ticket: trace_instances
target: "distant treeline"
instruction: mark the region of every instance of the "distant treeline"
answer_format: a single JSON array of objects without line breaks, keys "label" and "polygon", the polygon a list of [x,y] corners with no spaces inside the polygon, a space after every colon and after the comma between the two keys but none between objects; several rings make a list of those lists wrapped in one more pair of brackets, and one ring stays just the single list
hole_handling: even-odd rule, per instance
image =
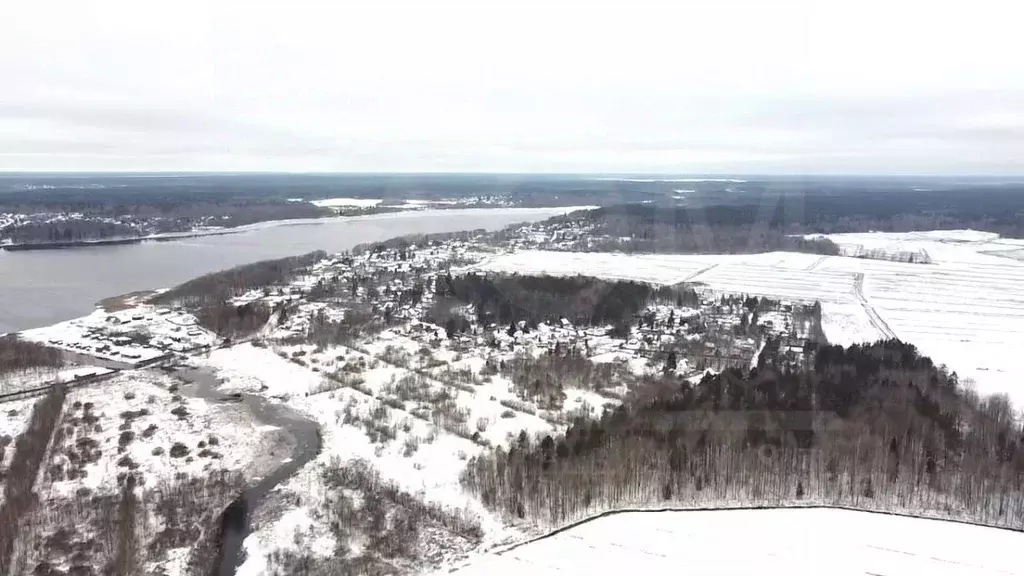
[{"label": "distant treeline", "polygon": [[790,235],[784,228],[778,214],[763,214],[754,206],[714,206],[698,210],[642,204],[627,204],[557,217],[552,221],[577,222],[595,227],[596,235],[608,237],[596,243],[590,238],[586,238],[575,248],[583,250],[614,250],[630,252],[713,253],[751,253],[773,251],[793,251],[832,255],[839,254],[838,246],[826,239],[808,240]]},{"label": "distant treeline", "polygon": [[327,254],[323,251],[315,251],[299,256],[260,261],[205,275],[186,282],[152,298],[151,303],[168,305],[175,304],[194,308],[222,303],[252,290],[257,290],[285,282],[298,271],[326,258]]},{"label": "distant treeline", "polygon": [[68,219],[52,222],[32,222],[17,226],[12,226],[0,232],[0,236],[17,244],[75,242],[87,240],[100,240],[118,238],[140,237],[141,231],[138,226],[120,222],[103,220],[92,220]]},{"label": "distant treeline", "polygon": [[492,509],[505,515],[560,525],[610,509],[633,506],[782,505],[807,502],[925,513],[1024,530],[1024,433],[1006,397],[981,398],[909,345],[894,340],[847,348],[807,343],[805,352],[814,358],[809,370],[798,370],[763,356],[759,367],[748,372],[730,369],[692,384],[669,376],[651,377],[620,407],[596,419],[576,418],[564,433],[533,440],[524,432],[513,445],[473,459],[465,470],[463,484]]},{"label": "distant treeline", "polygon": [[753,192],[696,196],[680,205],[665,202],[623,204],[554,218],[553,222],[575,222],[594,226],[597,234],[610,238],[596,245],[581,242],[577,249],[705,253],[735,253],[785,250],[835,255],[839,250],[832,242],[822,239],[805,240],[798,235],[817,233],[827,234],[876,231],[903,232],[920,230],[969,229],[989,231],[1010,237],[1024,237],[1024,194],[1021,189],[989,188],[928,191],[830,189],[826,190],[768,189],[760,193]]},{"label": "distant treeline", "polygon": [[595,180],[588,177],[515,174],[143,174],[126,175],[110,174],[89,176],[25,174],[21,175],[0,175],[0,213],[9,205],[29,205],[68,206],[84,211],[103,205],[174,207],[182,203],[237,203],[242,200],[283,202],[295,198],[310,200],[337,197],[381,199],[386,203],[398,203],[409,199],[424,200],[480,198],[486,201],[502,200],[525,206],[548,206],[590,204],[603,197],[620,202],[634,198],[638,192],[636,183]]},{"label": "distant treeline", "polygon": [[485,326],[491,323],[506,325],[522,321],[532,328],[541,322],[557,322],[563,317],[576,325],[619,326],[625,329],[631,319],[652,300],[690,307],[699,305],[700,297],[693,289],[672,287],[656,288],[648,284],[622,281],[610,282],[591,277],[568,277],[501,275],[486,275],[471,273],[457,276],[446,274],[435,279],[436,303],[432,311],[433,321],[444,326],[457,321],[448,310],[458,306],[473,305],[477,322]]},{"label": "distant treeline", "polygon": [[[0,231],[0,238],[19,244],[35,244],[92,241],[119,238],[134,238],[157,233],[186,232],[202,227],[231,228],[265,221],[316,218],[333,215],[330,211],[307,203],[281,202],[244,202],[237,204],[186,204],[169,210],[160,210],[148,205],[126,207],[122,206],[99,206],[92,210],[80,212],[81,216],[46,222],[31,222],[9,226]],[[79,211],[69,206],[18,206],[0,207],[0,213],[6,210],[30,214],[42,212],[72,213]]]},{"label": "distant treeline", "polygon": [[12,457],[2,483],[4,498],[0,505],[0,574],[11,573],[12,559],[19,534],[31,523],[29,517],[39,498],[34,492],[35,485],[57,423],[60,417],[66,394],[64,386],[58,385],[51,388],[48,394],[33,405],[27,428],[16,438]]}]

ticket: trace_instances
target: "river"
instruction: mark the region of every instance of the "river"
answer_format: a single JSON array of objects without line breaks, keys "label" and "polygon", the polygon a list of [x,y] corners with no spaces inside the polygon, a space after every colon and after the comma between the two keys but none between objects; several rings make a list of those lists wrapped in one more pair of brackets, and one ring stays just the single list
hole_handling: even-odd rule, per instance
[{"label": "river", "polygon": [[536,221],[567,212],[573,208],[516,209],[512,208],[420,211],[357,217],[270,223],[249,227],[237,233],[169,241],[32,251],[0,251],[0,334],[52,324],[90,313],[100,299],[136,291],[170,287],[200,275],[250,262],[299,254],[321,249],[331,252],[347,250],[360,243],[378,241],[408,234],[448,232],[483,228],[493,230],[518,222]]},{"label": "river", "polygon": [[[253,532],[250,520],[251,515],[271,491],[319,454],[320,444],[317,424],[285,405],[271,402],[259,395],[243,394],[241,399],[258,423],[286,429],[295,441],[292,454],[267,475],[248,487],[240,499],[232,504],[225,512],[221,531],[220,551],[216,571],[217,576],[231,576],[235,573],[243,558],[243,542]],[[214,402],[224,401],[224,395],[217,391],[218,383],[215,375],[203,369],[179,368],[176,374],[190,384],[181,388],[184,394]]]}]

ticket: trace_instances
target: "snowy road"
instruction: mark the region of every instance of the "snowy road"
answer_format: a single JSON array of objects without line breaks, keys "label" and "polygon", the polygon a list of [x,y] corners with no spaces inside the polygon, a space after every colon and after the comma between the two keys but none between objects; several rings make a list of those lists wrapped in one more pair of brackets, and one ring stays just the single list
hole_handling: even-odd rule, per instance
[{"label": "snowy road", "polygon": [[864,273],[859,272],[855,274],[854,289],[856,297],[863,307],[872,325],[887,339],[897,339],[896,335],[867,299],[864,295],[863,290],[864,281],[865,277]]}]

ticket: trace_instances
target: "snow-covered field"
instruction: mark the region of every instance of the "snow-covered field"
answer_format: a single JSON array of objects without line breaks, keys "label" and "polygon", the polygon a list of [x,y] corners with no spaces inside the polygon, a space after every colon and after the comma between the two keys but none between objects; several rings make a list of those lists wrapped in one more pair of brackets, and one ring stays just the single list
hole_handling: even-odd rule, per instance
[{"label": "snow-covered field", "polygon": [[382,203],[382,199],[347,198],[346,198],[331,198],[329,199],[317,200],[310,202],[319,207],[350,207],[367,208],[376,206]]},{"label": "snow-covered field", "polygon": [[1024,575],[1018,549],[1024,544],[1024,534],[1002,530],[934,520],[909,518],[843,510],[815,509],[710,511],[625,513],[600,518],[547,538],[508,551],[503,554],[486,556],[453,573],[457,576],[563,575],[618,576],[625,574],[664,576],[683,574],[750,576],[754,574],[797,576],[802,575],[949,576]]},{"label": "snow-covered field", "polygon": [[970,231],[944,231],[901,234],[852,234],[829,236],[840,246],[861,246],[873,250],[927,253],[929,264],[781,252],[747,255],[643,255],[525,251],[496,256],[478,265],[478,269],[510,273],[569,275],[580,274],[664,284],[697,281],[713,292],[749,294],[801,302],[821,301],[823,308],[823,327],[830,342],[845,345],[893,336],[917,346],[923,353],[955,370],[961,378],[971,377],[981,393],[1009,393],[1017,405],[1024,405],[1024,371],[1012,353],[1024,347],[1024,263],[1006,255],[1021,251],[1024,241],[999,238],[993,234]]},{"label": "snow-covered field", "polygon": [[243,392],[256,393],[261,392],[270,397],[306,396],[324,382],[324,378],[308,369],[282,358],[270,350],[245,343],[228,348],[213,350],[208,356],[194,359],[196,362],[211,367],[223,382],[219,389],[224,392]]},{"label": "snow-covered field", "polygon": [[977,262],[999,264],[1006,258],[1014,259],[1013,254],[1024,249],[1024,239],[1001,238],[998,234],[969,230],[952,230],[948,231],[926,231],[902,233],[855,233],[830,235],[829,238],[838,245],[843,253],[880,250],[885,253],[894,254],[900,252],[921,252],[929,256],[933,261],[944,262]]}]

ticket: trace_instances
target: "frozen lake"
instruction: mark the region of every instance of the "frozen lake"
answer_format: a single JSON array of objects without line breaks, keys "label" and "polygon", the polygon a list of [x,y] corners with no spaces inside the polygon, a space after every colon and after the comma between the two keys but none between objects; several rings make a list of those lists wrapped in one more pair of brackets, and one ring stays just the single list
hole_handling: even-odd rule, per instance
[{"label": "frozen lake", "polygon": [[0,252],[0,334],[54,323],[90,313],[98,300],[134,291],[169,287],[203,274],[255,261],[299,254],[321,249],[331,252],[343,251],[361,243],[383,240],[407,234],[448,232],[483,228],[498,229],[513,223],[540,220],[573,210],[569,208],[545,208],[541,209],[475,209],[405,212],[355,218],[302,221],[257,226],[235,234],[192,238],[176,241],[32,251]]}]

